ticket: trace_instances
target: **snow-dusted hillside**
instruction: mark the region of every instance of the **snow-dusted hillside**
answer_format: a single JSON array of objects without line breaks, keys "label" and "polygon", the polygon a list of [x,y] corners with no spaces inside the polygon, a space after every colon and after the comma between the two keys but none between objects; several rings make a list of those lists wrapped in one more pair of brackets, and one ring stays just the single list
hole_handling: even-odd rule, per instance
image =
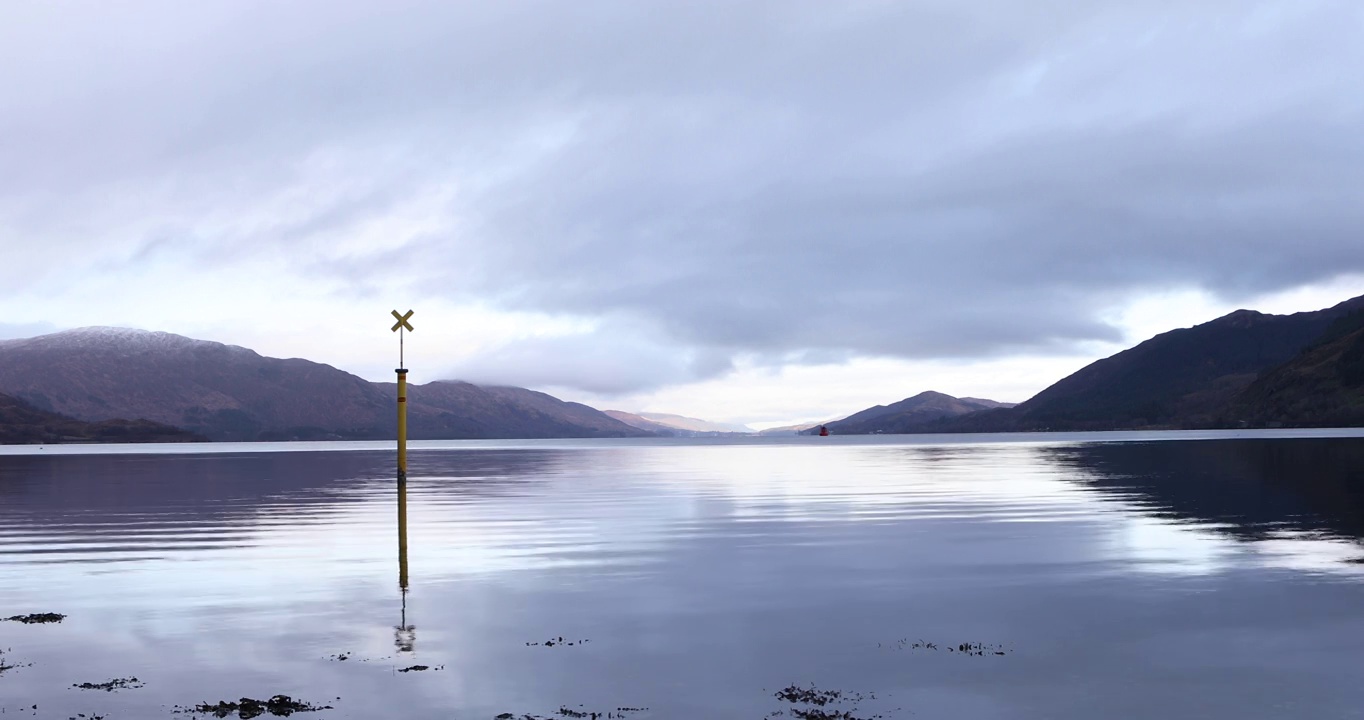
[{"label": "snow-dusted hillside", "polygon": [[[90,327],[0,343],[0,390],[43,410],[93,422],[117,418],[150,420],[196,432],[215,440],[340,439],[393,438],[396,424],[395,391],[391,385],[372,383],[331,366],[302,359],[269,358],[245,348],[167,333],[123,328]],[[409,428],[412,438],[616,437],[648,435],[586,406],[566,403],[547,395],[514,388],[483,388],[465,383],[434,383],[409,386]]]},{"label": "snow-dusted hillside", "polygon": [[0,347],[17,347],[58,350],[97,350],[103,352],[117,352],[127,354],[164,352],[198,348],[215,349],[258,356],[255,352],[243,347],[187,337],[167,332],[107,326],[92,326],[73,329],[31,338],[0,340]]}]

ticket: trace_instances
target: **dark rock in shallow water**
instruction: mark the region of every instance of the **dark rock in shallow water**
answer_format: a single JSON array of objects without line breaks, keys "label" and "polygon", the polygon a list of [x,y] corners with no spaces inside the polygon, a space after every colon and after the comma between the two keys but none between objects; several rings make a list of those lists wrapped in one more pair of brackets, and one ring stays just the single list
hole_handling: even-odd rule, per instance
[{"label": "dark rock in shallow water", "polygon": [[85,683],[73,684],[72,687],[84,690],[102,690],[107,692],[111,692],[122,689],[136,689],[144,686],[142,682],[135,677],[128,678],[118,678],[102,683]]},{"label": "dark rock in shallow water", "polygon": [[66,616],[62,614],[54,613],[36,613],[25,615],[16,615],[3,619],[7,621],[18,622],[25,624],[37,624],[60,623]]},{"label": "dark rock in shallow water", "polygon": [[[1002,656],[1008,653],[1002,646],[985,644],[976,642],[967,642],[954,645],[945,646],[948,652],[972,656]],[[906,638],[891,644],[884,644],[878,643],[879,648],[895,650],[903,650],[907,649],[916,650],[922,649],[927,650],[940,650],[939,646],[935,643],[921,640],[912,642]]]},{"label": "dark rock in shallow water", "polygon": [[556,638],[551,638],[542,642],[529,642],[525,643],[527,647],[541,646],[548,647],[581,645],[590,641],[587,639],[567,640],[561,636]]},{"label": "dark rock in shallow water", "polygon": [[878,714],[867,715],[859,714],[857,706],[842,710],[831,707],[846,704],[860,703],[865,700],[876,700],[876,694],[853,693],[835,690],[821,690],[812,685],[807,688],[796,685],[791,685],[775,693],[776,698],[793,706],[784,710],[778,710],[768,714],[769,718],[787,715],[802,720],[878,720],[886,716]]},{"label": "dark rock in shallow water", "polygon": [[392,660],[393,656],[372,657],[374,658],[364,657],[357,657],[353,651],[348,651],[330,655],[325,659],[335,662],[342,662],[353,659],[361,663],[385,661],[386,660]]},{"label": "dark rock in shallow water", "polygon": [[571,718],[587,720],[622,720],[629,717],[630,713],[648,711],[646,707],[619,707],[614,710],[596,711],[573,709],[566,706],[561,706],[554,716],[541,716],[528,714],[518,715],[511,713],[502,713],[494,717],[494,720],[555,720],[555,718]]},{"label": "dark rock in shallow water", "polygon": [[831,702],[837,702],[842,696],[842,692],[834,690],[817,690],[813,685],[808,689],[793,685],[776,692],[775,697],[786,702],[795,703],[813,704],[819,706],[824,706]]}]

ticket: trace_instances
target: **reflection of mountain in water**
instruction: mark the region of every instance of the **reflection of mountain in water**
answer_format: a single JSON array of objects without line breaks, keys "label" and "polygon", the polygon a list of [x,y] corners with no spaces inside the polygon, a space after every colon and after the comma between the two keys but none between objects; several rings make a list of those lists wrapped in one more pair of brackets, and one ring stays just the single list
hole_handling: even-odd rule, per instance
[{"label": "reflection of mountain in water", "polygon": [[1364,438],[1324,439],[1216,440],[1137,443],[1108,443],[1052,448],[1044,451],[1055,461],[1082,472],[1075,480],[1100,491],[1122,496],[1149,506],[1154,515],[1181,520],[1222,523],[1224,531],[1243,538],[1258,539],[1286,530],[1320,533],[1364,541]]},{"label": "reflection of mountain in water", "polygon": [[[391,451],[352,451],[348,452],[276,452],[232,454],[52,455],[0,456],[0,554],[24,554],[39,537],[61,538],[43,549],[44,555],[76,560],[110,552],[138,554],[166,549],[190,550],[249,546],[259,524],[323,522],[349,506],[392,493],[395,461]],[[414,452],[411,459],[413,475],[450,481],[427,485],[427,492],[475,498],[512,494],[521,485],[551,473],[560,459],[558,451]]]}]

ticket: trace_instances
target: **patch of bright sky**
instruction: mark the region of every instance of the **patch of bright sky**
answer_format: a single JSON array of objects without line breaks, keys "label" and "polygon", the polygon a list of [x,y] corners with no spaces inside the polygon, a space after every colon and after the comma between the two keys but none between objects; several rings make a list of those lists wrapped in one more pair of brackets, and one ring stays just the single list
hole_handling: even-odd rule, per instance
[{"label": "patch of bright sky", "polygon": [[[897,401],[928,389],[959,396],[982,397],[1007,401],[1025,399],[1039,389],[1089,363],[1091,358],[1013,357],[987,360],[962,361],[956,360],[913,361],[888,358],[858,358],[839,364],[768,366],[742,360],[732,373],[719,378],[617,398],[582,396],[573,398],[597,407],[655,412],[669,412],[706,419],[743,424],[758,429],[841,418],[872,406]],[[563,398],[577,395],[569,389],[556,389]]]},{"label": "patch of bright sky", "polygon": [[1251,309],[1270,314],[1286,314],[1324,309],[1356,296],[1364,295],[1364,275],[1344,275],[1325,282],[1262,295],[1241,303],[1232,303],[1217,299],[1210,293],[1197,289],[1181,288],[1144,294],[1111,313],[1104,319],[1122,329],[1126,340],[1124,347],[1131,346],[1163,332],[1204,323],[1239,309]]},{"label": "patch of bright sky", "polygon": [[845,363],[773,367],[742,361],[725,377],[611,399],[558,387],[548,391],[597,407],[640,412],[670,412],[717,421],[746,424],[757,430],[794,424],[833,420],[873,406],[895,402],[927,390],[1007,402],[1021,402],[1095,360],[1106,357],[1163,332],[1206,322],[1245,306],[1275,315],[1322,309],[1364,293],[1364,275],[1350,275],[1327,282],[1261,296],[1240,304],[1223,301],[1202,290],[1176,289],[1142,295],[1104,318],[1123,330],[1123,343],[1091,343],[1068,355],[1024,355],[982,359],[906,360],[890,358],[857,358]]}]

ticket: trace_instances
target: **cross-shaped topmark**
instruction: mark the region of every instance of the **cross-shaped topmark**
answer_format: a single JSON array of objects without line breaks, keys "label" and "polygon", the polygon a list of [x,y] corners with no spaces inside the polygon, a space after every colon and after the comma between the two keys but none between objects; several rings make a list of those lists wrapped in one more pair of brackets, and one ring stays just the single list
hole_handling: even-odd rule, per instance
[{"label": "cross-shaped topmark", "polygon": [[408,321],[410,317],[415,313],[410,309],[404,314],[399,314],[397,310],[391,311],[391,314],[397,319],[397,323],[392,327],[392,331],[396,332],[403,328],[409,331],[414,331],[413,327]]}]

